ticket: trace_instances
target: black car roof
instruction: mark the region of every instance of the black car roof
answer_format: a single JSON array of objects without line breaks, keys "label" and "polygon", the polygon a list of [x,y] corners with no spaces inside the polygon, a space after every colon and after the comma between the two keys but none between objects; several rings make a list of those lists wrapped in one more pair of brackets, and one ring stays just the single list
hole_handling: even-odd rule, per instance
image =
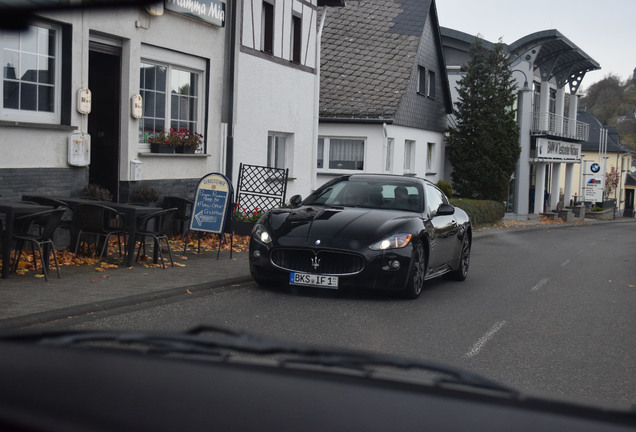
[{"label": "black car roof", "polygon": [[358,174],[352,174],[344,177],[348,177],[351,179],[367,179],[381,181],[385,181],[388,179],[398,182],[415,184],[416,183],[425,183],[434,184],[428,180],[418,177],[406,176],[391,174],[362,173]]}]

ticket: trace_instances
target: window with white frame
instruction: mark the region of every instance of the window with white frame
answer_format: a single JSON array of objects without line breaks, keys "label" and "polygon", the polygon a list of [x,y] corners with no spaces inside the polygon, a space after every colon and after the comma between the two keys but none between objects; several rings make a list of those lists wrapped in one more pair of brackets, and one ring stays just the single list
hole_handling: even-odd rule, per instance
[{"label": "window with white frame", "polygon": [[287,158],[288,145],[287,140],[287,135],[269,132],[268,136],[267,149],[267,166],[277,168],[284,169],[288,167]]},{"label": "window with white frame", "polygon": [[[320,137],[318,141],[317,164],[317,169],[342,170],[364,170],[364,160],[365,140],[357,138],[344,138]],[[327,165],[324,161],[328,161]]]},{"label": "window with white frame", "polygon": [[405,173],[415,173],[415,141],[411,140],[406,140],[404,150],[404,164],[403,168]]},{"label": "window with white frame", "polygon": [[0,60],[3,67],[3,82],[0,88],[0,93],[3,102],[0,108],[0,119],[49,123],[60,123],[61,53],[61,28],[57,26],[46,24],[31,25],[26,29],[20,32],[10,31],[0,31]]},{"label": "window with white frame", "polygon": [[392,172],[393,166],[393,154],[394,142],[394,138],[387,138],[385,150],[384,161],[384,171],[387,172]]},{"label": "window with white frame", "polygon": [[432,163],[434,155],[434,151],[435,143],[429,143],[431,142],[427,143],[427,151],[426,168],[426,172],[429,173],[433,171],[433,163]]},{"label": "window with white frame", "polygon": [[[170,63],[151,60],[143,60],[140,66],[140,92],[143,102],[143,116],[140,122],[140,142],[146,142],[149,136],[154,133],[170,129],[184,128],[193,132],[201,133],[202,126],[200,116],[203,110],[203,97],[203,70],[192,69],[183,66],[183,60],[179,65]],[[204,62],[192,59],[192,65],[204,68]],[[175,57],[174,62],[184,59]]]}]

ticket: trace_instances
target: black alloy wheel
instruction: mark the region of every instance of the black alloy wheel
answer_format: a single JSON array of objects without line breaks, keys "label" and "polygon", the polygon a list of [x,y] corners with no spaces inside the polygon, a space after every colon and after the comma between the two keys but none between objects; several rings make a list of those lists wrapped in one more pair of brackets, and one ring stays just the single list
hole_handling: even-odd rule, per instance
[{"label": "black alloy wheel", "polygon": [[466,233],[463,240],[458,261],[458,268],[449,274],[452,279],[458,281],[464,281],[467,276],[470,262],[471,242],[470,238],[469,233]]},{"label": "black alloy wheel", "polygon": [[403,297],[410,299],[417,299],[421,293],[425,280],[427,263],[426,260],[426,253],[424,245],[421,241],[416,240],[411,258],[407,284],[403,292]]}]

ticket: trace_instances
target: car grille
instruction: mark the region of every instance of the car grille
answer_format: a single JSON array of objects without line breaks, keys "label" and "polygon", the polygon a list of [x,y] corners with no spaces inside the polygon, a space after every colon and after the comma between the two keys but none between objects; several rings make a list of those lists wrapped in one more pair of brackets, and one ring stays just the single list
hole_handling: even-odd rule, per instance
[{"label": "car grille", "polygon": [[271,258],[272,263],[276,266],[289,271],[306,272],[311,273],[335,275],[340,275],[355,274],[363,270],[365,259],[361,256],[356,254],[331,251],[317,251],[301,249],[277,249],[272,251]]}]

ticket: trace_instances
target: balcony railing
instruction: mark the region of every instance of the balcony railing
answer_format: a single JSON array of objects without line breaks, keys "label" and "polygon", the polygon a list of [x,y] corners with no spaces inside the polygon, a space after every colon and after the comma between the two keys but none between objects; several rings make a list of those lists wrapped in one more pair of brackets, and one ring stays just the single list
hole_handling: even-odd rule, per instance
[{"label": "balcony railing", "polygon": [[587,141],[589,137],[589,124],[577,121],[573,121],[566,117],[550,113],[546,114],[540,114],[536,113],[533,115],[532,134],[537,135],[548,135],[576,140],[579,141]]}]

